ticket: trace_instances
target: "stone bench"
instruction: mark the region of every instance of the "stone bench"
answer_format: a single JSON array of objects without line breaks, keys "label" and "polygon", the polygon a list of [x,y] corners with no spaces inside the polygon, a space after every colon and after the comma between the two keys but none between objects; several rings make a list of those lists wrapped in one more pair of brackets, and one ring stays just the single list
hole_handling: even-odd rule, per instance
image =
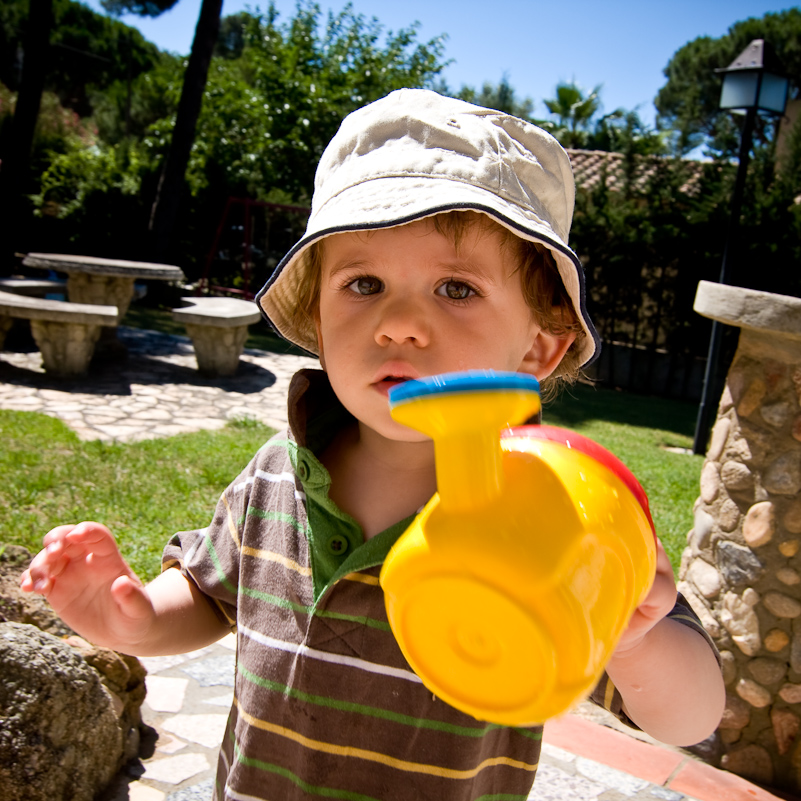
[{"label": "stone bench", "polygon": [[182,298],[185,307],[173,309],[172,315],[174,320],[183,324],[192,340],[200,373],[211,377],[232,375],[236,372],[248,333],[248,326],[259,321],[261,317],[260,311],[254,302],[232,298],[203,296]]},{"label": "stone bench", "polygon": [[6,278],[0,280],[0,291],[7,292],[14,294],[42,298],[49,294],[57,294],[66,295],[66,280],[47,279],[19,278]]},{"label": "stone bench", "polygon": [[85,374],[93,354],[95,345],[103,326],[116,326],[118,321],[118,311],[116,307],[73,303],[27,296],[0,291],[0,350],[4,344],[5,336],[12,324],[13,319],[26,319],[30,321],[32,335],[41,353],[44,369],[48,374],[61,378],[75,377]]}]

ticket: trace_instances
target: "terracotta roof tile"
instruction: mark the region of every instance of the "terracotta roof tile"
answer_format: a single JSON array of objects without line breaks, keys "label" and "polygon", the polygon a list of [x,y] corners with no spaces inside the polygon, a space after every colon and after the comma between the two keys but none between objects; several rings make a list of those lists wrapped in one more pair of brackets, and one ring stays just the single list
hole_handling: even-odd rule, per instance
[{"label": "terracotta roof tile", "polygon": [[[606,175],[607,185],[611,191],[622,191],[625,184],[625,173],[626,163],[624,154],[615,152],[595,151],[576,149],[567,149],[573,169],[577,188],[590,191],[598,187]],[[653,177],[659,164],[665,158],[658,156],[635,156],[634,187],[639,190],[646,190],[649,179]],[[686,160],[682,163],[689,168],[688,180],[680,190],[691,194],[696,190],[702,173],[703,165],[699,162]]]}]

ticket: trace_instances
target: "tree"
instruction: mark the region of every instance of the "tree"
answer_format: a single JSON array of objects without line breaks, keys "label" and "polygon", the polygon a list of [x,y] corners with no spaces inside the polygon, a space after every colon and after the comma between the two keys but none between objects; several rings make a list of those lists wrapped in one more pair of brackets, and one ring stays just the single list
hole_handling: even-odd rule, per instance
[{"label": "tree", "polygon": [[587,135],[586,149],[623,153],[627,155],[666,155],[669,151],[669,132],[654,130],[644,122],[636,111],[628,111],[619,108],[597,120],[592,129]]},{"label": "tree", "polygon": [[[8,135],[4,139],[0,153],[0,219],[12,232],[19,225],[21,213],[19,198],[24,191],[28,177],[28,168],[35,128],[44,89],[46,69],[46,60],[52,21],[52,0],[30,0],[25,42],[25,58],[15,110]],[[0,246],[0,268],[8,270],[13,252],[10,237]]]},{"label": "tree", "polygon": [[480,92],[469,86],[463,86],[455,96],[465,101],[489,108],[495,109],[525,119],[531,119],[534,106],[533,101],[528,97],[521,100],[517,99],[515,89],[510,85],[507,74],[504,74],[500,82],[496,86],[489,82],[484,83]]},{"label": "tree", "polygon": [[[790,79],[792,97],[801,87],[801,9],[792,8],[785,11],[767,14],[761,18],[750,18],[732,25],[726,35],[718,38],[700,37],[688,42],[673,55],[664,71],[667,82],[658,92],[655,102],[662,124],[677,131],[677,147],[680,152],[686,152],[705,143],[715,152],[725,155],[736,155],[739,133],[730,113],[718,109],[722,80],[714,70],[727,67],[754,39],[763,38],[773,46]],[[771,138],[772,123],[760,118],[754,139],[757,146]]]},{"label": "tree", "polygon": [[[82,117],[90,116],[93,111],[91,96],[104,90],[115,82],[134,78],[154,66],[159,56],[158,48],[145,40],[140,32],[116,20],[95,12],[81,3],[70,0],[53,0],[50,45],[46,58],[42,62],[45,72],[44,90],[56,93],[64,107],[73,109]],[[24,49],[23,33],[29,0],[4,0],[0,5],[0,81],[15,92],[19,87]]]},{"label": "tree", "polygon": [[[184,178],[190,155],[212,55],[218,37],[222,0],[202,0],[200,12],[173,128],[169,151],[165,159],[152,208],[149,226],[152,238],[152,257],[156,260],[164,260],[167,255],[184,185]],[[120,13],[125,10],[148,16],[156,16],[176,4],[177,0],[101,0],[103,7],[113,13]]]},{"label": "tree", "polygon": [[543,101],[550,113],[557,117],[553,133],[565,147],[582,148],[587,144],[591,120],[600,108],[600,84],[587,95],[576,83],[559,83],[556,88],[556,98]]},{"label": "tree", "polygon": [[[315,165],[345,115],[397,88],[431,86],[443,68],[441,37],[422,44],[416,41],[416,26],[387,34],[379,21],[355,14],[350,6],[324,19],[317,3],[301,3],[293,16],[284,22],[271,3],[266,12],[247,16],[243,30],[244,45],[240,59],[218,58],[212,64],[187,175],[192,194],[198,194],[211,181],[227,193],[262,198],[278,190],[285,198],[301,204],[310,202]],[[158,151],[167,134],[170,120],[162,120],[151,127],[146,143]]]}]

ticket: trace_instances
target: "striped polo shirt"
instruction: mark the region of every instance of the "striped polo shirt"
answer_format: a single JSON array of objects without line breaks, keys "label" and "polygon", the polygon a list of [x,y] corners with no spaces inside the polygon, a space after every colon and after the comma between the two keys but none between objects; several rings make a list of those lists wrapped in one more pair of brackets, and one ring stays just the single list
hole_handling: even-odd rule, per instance
[{"label": "striped polo shirt", "polygon": [[[234,700],[220,752],[214,799],[244,801],[443,799],[458,801],[524,801],[532,788],[540,752],[542,727],[510,728],[479,721],[434,697],[407,664],[390,631],[378,577],[385,555],[412,519],[403,520],[364,543],[360,526],[329,499],[330,476],[316,456],[348,417],[321,371],[303,371],[294,377],[289,391],[289,429],[272,437],[222,495],[209,528],[175,534],[165,549],[162,568],[178,567],[201,589],[219,616],[238,634]],[[606,679],[594,694],[598,702],[620,714],[620,696]],[[676,618],[704,632],[688,607],[676,608]]]}]

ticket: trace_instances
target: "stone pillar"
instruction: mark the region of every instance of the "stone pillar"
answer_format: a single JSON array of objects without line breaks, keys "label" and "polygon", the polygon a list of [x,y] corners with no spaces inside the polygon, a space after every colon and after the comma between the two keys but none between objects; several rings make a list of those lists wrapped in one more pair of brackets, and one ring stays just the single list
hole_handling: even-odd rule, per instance
[{"label": "stone pillar", "polygon": [[235,374],[248,336],[248,326],[220,327],[205,326],[186,323],[187,332],[192,339],[199,370],[204,375],[210,377],[227,377]]},{"label": "stone pillar", "polygon": [[78,377],[86,374],[101,330],[101,326],[74,322],[68,323],[31,319],[32,334],[42,356],[43,367],[48,374],[60,378]]},{"label": "stone pillar", "polygon": [[801,299],[701,281],[695,303],[696,312],[741,329],[737,352],[728,375],[701,475],[700,496],[694,507],[694,523],[681,562],[679,587],[703,621],[722,653],[728,704],[717,733],[721,767],[756,781],[797,791],[801,788],[801,551]]},{"label": "stone pillar", "polygon": [[75,303],[80,303],[98,305],[111,305],[117,307],[119,319],[123,318],[127,312],[134,294],[134,278],[114,275],[81,273],[75,272],[69,276],[67,286],[69,301]]}]

